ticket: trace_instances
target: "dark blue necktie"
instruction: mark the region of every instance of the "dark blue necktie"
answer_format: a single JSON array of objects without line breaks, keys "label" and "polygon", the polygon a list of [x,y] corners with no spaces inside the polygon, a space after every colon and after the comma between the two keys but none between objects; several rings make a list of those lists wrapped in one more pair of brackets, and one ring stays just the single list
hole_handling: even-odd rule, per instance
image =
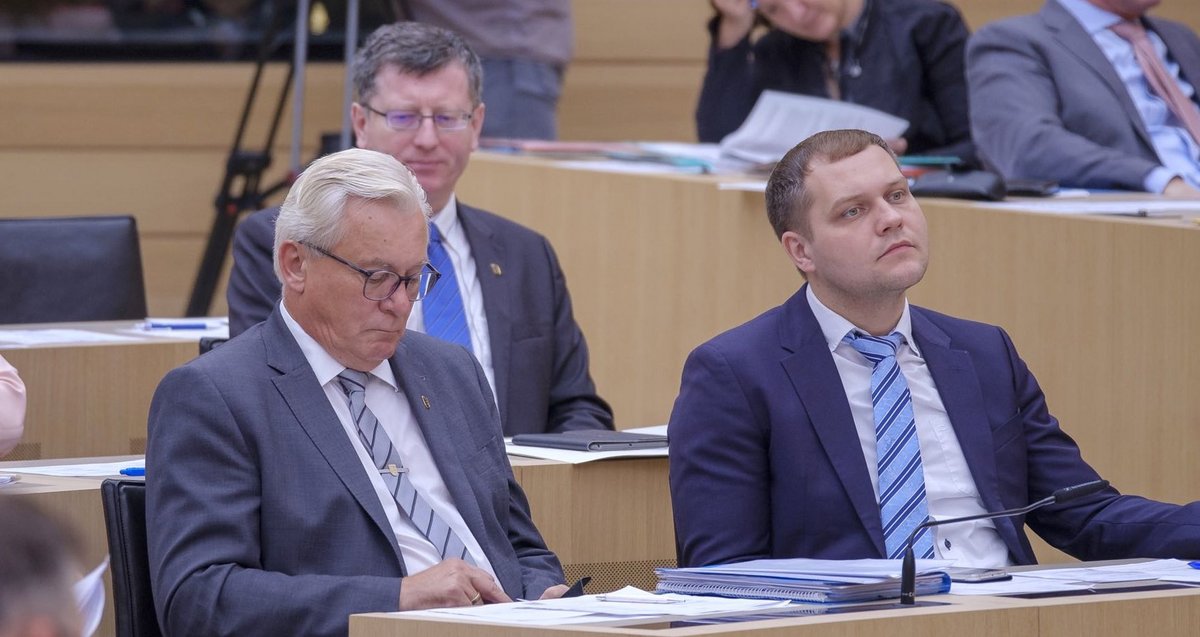
[{"label": "dark blue necktie", "polygon": [[[898,331],[882,338],[851,332],[843,339],[874,365],[870,386],[877,443],[877,458],[880,507],[887,555],[891,560],[903,557],[907,536],[928,517],[926,491],[910,391],[896,359],[896,352],[904,337]],[[915,555],[924,558],[935,557],[931,532],[927,527],[914,540]]]},{"label": "dark blue necktie", "polygon": [[465,316],[464,306],[457,281],[456,272],[449,254],[443,243],[443,238],[436,224],[430,222],[429,227],[430,238],[428,248],[428,258],[432,266],[441,273],[441,278],[422,301],[425,330],[427,334],[461,345],[472,351],[471,339]]}]

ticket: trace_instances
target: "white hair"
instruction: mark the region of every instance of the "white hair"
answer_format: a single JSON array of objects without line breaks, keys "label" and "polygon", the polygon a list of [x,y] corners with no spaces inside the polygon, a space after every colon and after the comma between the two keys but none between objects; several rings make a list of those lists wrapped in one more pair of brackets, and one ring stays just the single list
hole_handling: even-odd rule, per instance
[{"label": "white hair", "polygon": [[353,148],[319,158],[307,167],[291,188],[280,210],[275,226],[273,261],[277,278],[283,280],[279,262],[279,250],[284,241],[305,242],[328,251],[343,238],[345,231],[342,222],[348,204],[352,201],[391,201],[400,212],[419,211],[427,221],[432,215],[423,189],[409,169],[390,155],[370,150]]}]

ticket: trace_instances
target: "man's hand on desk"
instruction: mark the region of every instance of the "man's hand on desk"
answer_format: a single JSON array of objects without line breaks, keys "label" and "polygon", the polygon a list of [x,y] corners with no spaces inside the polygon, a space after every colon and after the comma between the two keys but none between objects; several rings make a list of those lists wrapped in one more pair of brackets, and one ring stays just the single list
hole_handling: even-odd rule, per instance
[{"label": "man's hand on desk", "polygon": [[400,592],[399,607],[401,611],[445,607],[466,606],[484,603],[495,603],[512,601],[489,573],[456,558],[450,558],[420,573],[402,579]]},{"label": "man's hand on desk", "polygon": [[1164,189],[1162,194],[1167,197],[1191,199],[1200,199],[1200,191],[1186,183],[1181,177],[1174,177],[1169,181]]},{"label": "man's hand on desk", "polygon": [[553,599],[560,598],[569,590],[568,586],[564,584],[552,586],[546,589],[541,596],[540,599]]}]

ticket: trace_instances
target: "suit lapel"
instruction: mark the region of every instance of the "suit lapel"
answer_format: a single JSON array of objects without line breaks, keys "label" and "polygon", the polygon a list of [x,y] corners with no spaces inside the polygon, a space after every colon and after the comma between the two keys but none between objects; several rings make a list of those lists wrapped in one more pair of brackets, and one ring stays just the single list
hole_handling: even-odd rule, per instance
[{"label": "suit lapel", "polygon": [[[455,506],[470,530],[483,549],[491,554],[479,501],[481,495],[477,493],[472,477],[466,470],[466,460],[477,450],[470,447],[472,441],[464,414],[456,405],[454,397],[437,391],[424,357],[415,354],[406,340],[402,341],[390,363],[394,374],[407,399],[416,421]],[[439,383],[437,387],[447,387],[447,383]]]},{"label": "suit lapel", "polygon": [[508,264],[506,247],[490,226],[486,217],[480,210],[458,203],[458,213],[474,258],[487,320],[496,390],[496,400],[501,422],[507,422],[508,394],[513,320],[508,309],[513,306],[511,286],[513,278],[504,274]]},{"label": "suit lapel", "polygon": [[313,443],[342,483],[386,537],[403,569],[404,562],[391,525],[352,445],[298,345],[285,324],[277,307],[264,326],[263,338],[267,353],[267,363],[281,374],[272,381],[301,428]]},{"label": "suit lapel", "polygon": [[1056,39],[1061,42],[1062,48],[1070,54],[1076,57],[1094,72],[1121,104],[1127,118],[1133,125],[1141,141],[1151,153],[1156,154],[1148,132],[1137,109],[1111,63],[1093,39],[1070,13],[1058,3],[1052,1],[1045,4],[1038,14]]},{"label": "suit lapel", "polygon": [[786,353],[782,365],[805,410],[827,457],[858,515],[873,541],[880,556],[886,555],[880,512],[854,421],[837,368],[819,325],[808,303],[805,286],[785,304],[783,319],[780,324],[780,343]]},{"label": "suit lapel", "polygon": [[[995,456],[994,442],[989,421],[983,409],[984,398],[979,378],[969,354],[965,351],[953,348],[949,335],[928,320],[920,308],[911,307],[913,333],[950,421],[986,511],[999,511],[1006,508],[1001,498]],[[1022,554],[1019,534],[1011,519],[1000,519],[995,521],[997,529],[1014,556]]]}]

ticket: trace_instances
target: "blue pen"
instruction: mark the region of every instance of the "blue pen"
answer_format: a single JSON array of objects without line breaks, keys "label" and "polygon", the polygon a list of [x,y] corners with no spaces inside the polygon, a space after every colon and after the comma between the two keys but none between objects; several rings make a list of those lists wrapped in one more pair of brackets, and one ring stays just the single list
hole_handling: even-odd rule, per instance
[{"label": "blue pen", "polygon": [[145,477],[145,467],[131,467],[122,469],[118,472],[122,475],[133,477]]},{"label": "blue pen", "polygon": [[209,329],[209,325],[205,323],[164,323],[150,322],[146,324],[149,329],[192,330],[200,330]]},{"label": "blue pen", "polygon": [[1194,569],[1200,569],[1200,561],[1192,561],[1188,563],[1188,566]]}]

